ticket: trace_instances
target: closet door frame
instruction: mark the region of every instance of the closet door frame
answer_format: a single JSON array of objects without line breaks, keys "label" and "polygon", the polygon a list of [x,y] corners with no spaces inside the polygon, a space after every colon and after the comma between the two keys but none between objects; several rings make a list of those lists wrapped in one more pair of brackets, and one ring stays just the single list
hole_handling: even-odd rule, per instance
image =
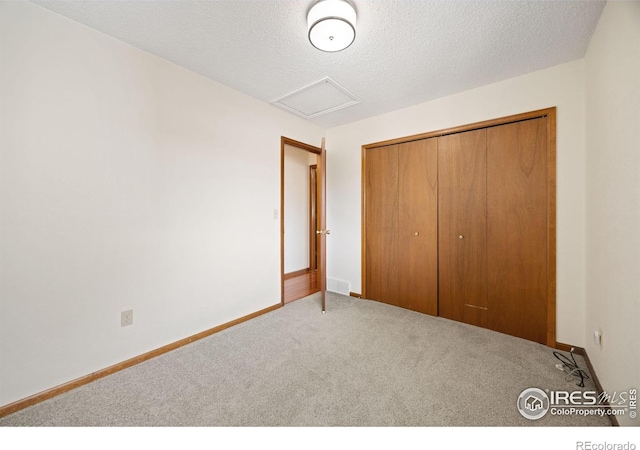
[{"label": "closet door frame", "polygon": [[547,334],[546,345],[550,347],[556,347],[556,210],[556,107],[544,109],[478,122],[435,131],[373,143],[362,146],[362,192],[361,207],[362,211],[361,220],[361,260],[362,298],[367,299],[366,260],[366,209],[366,158],[367,150],[387,146],[474,130],[502,125],[536,118],[547,117],[547,137],[548,141],[547,150],[547,247]]}]

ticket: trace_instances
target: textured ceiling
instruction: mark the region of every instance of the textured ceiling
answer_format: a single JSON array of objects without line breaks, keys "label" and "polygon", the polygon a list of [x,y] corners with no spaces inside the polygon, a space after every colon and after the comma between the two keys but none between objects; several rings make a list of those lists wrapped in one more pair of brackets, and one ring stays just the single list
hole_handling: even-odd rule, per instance
[{"label": "textured ceiling", "polygon": [[144,0],[32,0],[37,4],[266,102],[270,102],[328,76],[357,96],[361,103],[309,120],[324,127],[331,127],[398,109],[583,57],[604,5],[603,1],[568,0],[504,1],[351,0],[358,14],[356,40],[350,47],[340,53],[325,53],[314,48],[307,40],[306,14],[315,0]]}]

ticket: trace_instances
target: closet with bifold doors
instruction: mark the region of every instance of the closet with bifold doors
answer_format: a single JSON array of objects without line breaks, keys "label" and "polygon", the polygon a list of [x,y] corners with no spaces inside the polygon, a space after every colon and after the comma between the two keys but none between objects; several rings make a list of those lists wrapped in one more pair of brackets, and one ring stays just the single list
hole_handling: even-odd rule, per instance
[{"label": "closet with bifold doors", "polygon": [[367,185],[366,190],[368,201],[366,209],[367,237],[365,244],[369,262],[366,266],[368,285],[367,294],[369,298],[397,306],[433,315],[437,315],[437,223],[432,219],[437,213],[437,139],[422,140],[375,148],[367,152],[365,165]]},{"label": "closet with bifold doors", "polygon": [[362,254],[363,298],[490,329],[555,347],[555,107],[544,110],[363,146],[363,213]]}]

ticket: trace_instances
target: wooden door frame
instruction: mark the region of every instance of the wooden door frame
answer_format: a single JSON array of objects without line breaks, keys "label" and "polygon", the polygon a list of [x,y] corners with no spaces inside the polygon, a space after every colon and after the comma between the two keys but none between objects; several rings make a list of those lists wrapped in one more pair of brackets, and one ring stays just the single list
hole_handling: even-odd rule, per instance
[{"label": "wooden door frame", "polygon": [[366,193],[366,150],[397,144],[458,133],[543,117],[548,117],[547,178],[547,226],[548,246],[547,277],[548,281],[547,296],[547,346],[556,348],[556,107],[543,109],[445,129],[363,145],[361,149],[362,155],[361,220],[361,264],[362,298],[367,298],[366,287]]},{"label": "wooden door frame", "polygon": [[317,203],[318,189],[317,168],[317,164],[309,165],[309,187],[310,194],[309,201],[310,199],[309,222],[309,238],[310,236],[309,245],[310,250],[309,257],[310,255],[309,267],[311,271],[318,269],[318,252],[319,240],[316,231],[318,228]]},{"label": "wooden door frame", "polygon": [[285,146],[288,145],[304,151],[318,155],[321,155],[321,148],[307,144],[282,136],[281,137],[281,160],[280,171],[281,173],[280,182],[280,239],[281,243],[280,248],[280,268],[281,290],[281,304],[284,305],[284,287],[285,283],[284,276],[284,215],[285,201],[284,203],[285,189],[284,171],[285,169]]}]

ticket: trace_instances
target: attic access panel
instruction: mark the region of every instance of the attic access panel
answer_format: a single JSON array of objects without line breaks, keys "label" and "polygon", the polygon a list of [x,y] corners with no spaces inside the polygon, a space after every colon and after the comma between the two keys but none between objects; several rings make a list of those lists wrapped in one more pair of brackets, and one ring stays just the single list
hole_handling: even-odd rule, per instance
[{"label": "attic access panel", "polygon": [[307,119],[311,119],[328,113],[354,105],[360,102],[357,97],[335,81],[328,77],[322,79],[286,95],[272,102],[275,105]]}]

